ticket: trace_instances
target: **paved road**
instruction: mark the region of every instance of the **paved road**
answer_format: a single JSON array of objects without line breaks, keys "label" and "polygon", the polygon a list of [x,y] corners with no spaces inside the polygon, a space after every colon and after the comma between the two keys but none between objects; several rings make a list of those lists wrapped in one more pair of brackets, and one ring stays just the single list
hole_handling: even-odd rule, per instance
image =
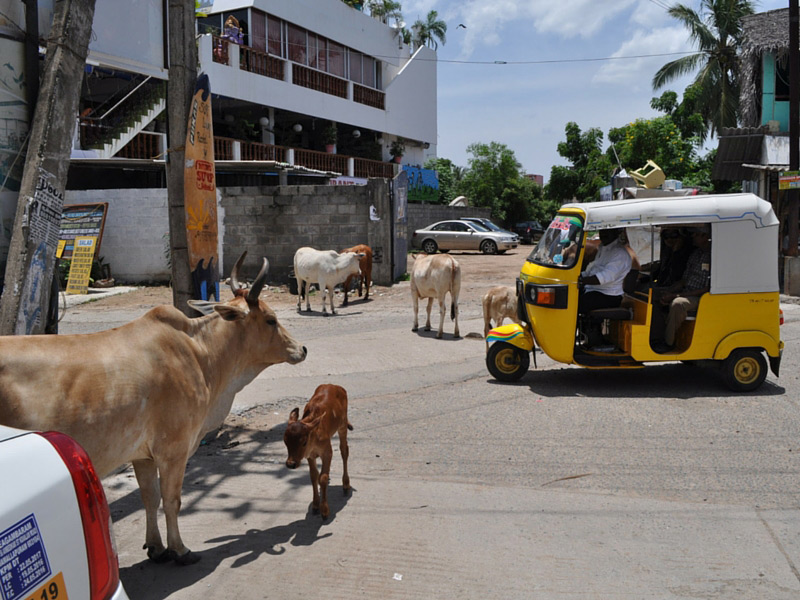
[{"label": "paved road", "polygon": [[[115,524],[123,582],[132,598],[515,598],[689,598],[786,599],[800,597],[800,529],[797,342],[800,335],[800,305],[785,303],[787,348],[779,380],[771,375],[756,395],[731,395],[710,371],[680,364],[665,364],[632,371],[594,371],[559,365],[545,358],[519,384],[503,385],[490,380],[483,364],[484,341],[470,338],[453,341],[449,320],[444,341],[412,331],[407,281],[366,303],[356,302],[332,318],[297,313],[288,303],[277,310],[282,323],[309,348],[309,360],[298,366],[279,365],[265,371],[239,395],[224,431],[189,460],[180,525],[185,542],[204,557],[196,566],[154,565],[143,559],[144,515],[131,470],[105,480]],[[311,496],[307,472],[285,470],[282,432],[290,408],[302,405],[320,382],[340,383],[350,395],[352,496],[342,497],[338,447],[332,469],[332,517],[326,522],[307,512]],[[461,333],[483,332],[478,297],[491,281],[466,282],[461,311]],[[123,320],[128,311],[86,310],[64,320],[61,331]],[[495,283],[511,283],[522,256],[512,258]],[[467,265],[484,257],[455,255]]]}]

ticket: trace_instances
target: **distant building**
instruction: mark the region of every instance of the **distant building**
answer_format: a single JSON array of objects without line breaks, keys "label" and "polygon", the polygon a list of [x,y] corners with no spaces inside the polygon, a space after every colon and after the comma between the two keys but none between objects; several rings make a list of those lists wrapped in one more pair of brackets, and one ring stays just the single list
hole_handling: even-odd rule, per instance
[{"label": "distant building", "polygon": [[544,183],[544,180],[542,175],[529,174],[525,174],[525,177],[532,180],[538,184],[539,185],[543,187]]}]

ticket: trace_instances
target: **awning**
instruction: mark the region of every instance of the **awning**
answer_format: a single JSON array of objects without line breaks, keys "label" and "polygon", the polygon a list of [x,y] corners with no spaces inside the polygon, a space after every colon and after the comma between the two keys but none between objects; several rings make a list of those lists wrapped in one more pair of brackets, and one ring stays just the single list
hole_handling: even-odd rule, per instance
[{"label": "awning", "polygon": [[752,169],[743,165],[761,164],[763,140],[767,131],[765,127],[758,128],[728,128],[722,129],[718,138],[718,149],[712,170],[712,180],[741,181],[752,177]]}]

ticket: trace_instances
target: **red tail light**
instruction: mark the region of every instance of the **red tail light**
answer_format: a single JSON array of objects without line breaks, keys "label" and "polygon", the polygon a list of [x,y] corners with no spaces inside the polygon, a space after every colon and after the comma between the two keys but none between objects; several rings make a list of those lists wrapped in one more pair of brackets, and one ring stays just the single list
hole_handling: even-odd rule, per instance
[{"label": "red tail light", "polygon": [[780,325],[782,326],[784,323],[784,313],[782,309],[780,311]]},{"label": "red tail light", "polygon": [[110,514],[102,485],[88,456],[81,446],[70,437],[62,433],[50,431],[39,434],[50,442],[62,457],[72,477],[81,514],[87,549],[87,554],[91,592],[90,600],[104,600],[112,596],[119,584],[119,575],[118,558],[112,541]]}]

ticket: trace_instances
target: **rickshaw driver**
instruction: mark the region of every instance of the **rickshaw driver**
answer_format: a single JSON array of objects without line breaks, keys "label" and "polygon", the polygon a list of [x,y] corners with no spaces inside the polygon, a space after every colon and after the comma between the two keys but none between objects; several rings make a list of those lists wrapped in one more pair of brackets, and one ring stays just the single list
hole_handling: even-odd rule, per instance
[{"label": "rickshaw driver", "polygon": [[[620,237],[623,229],[604,229],[599,232],[601,245],[593,262],[579,275],[578,282],[581,292],[579,296],[578,313],[587,316],[592,310],[606,308],[616,308],[620,306],[624,295],[623,282],[632,265],[632,259]],[[602,343],[601,325],[600,321],[590,320],[586,332],[589,347]]]},{"label": "rickshaw driver", "polygon": [[[669,307],[664,334],[664,341],[656,340],[651,345],[656,352],[661,353],[667,352],[673,349],[677,332],[680,326],[686,319],[689,313],[697,310],[702,295],[710,291],[711,238],[708,226],[692,229],[692,241],[695,247],[687,262],[682,279],[674,284],[658,295],[658,301],[661,305]],[[663,323],[663,314],[659,311],[655,311],[654,315],[660,322],[656,329],[660,330]]]}]

